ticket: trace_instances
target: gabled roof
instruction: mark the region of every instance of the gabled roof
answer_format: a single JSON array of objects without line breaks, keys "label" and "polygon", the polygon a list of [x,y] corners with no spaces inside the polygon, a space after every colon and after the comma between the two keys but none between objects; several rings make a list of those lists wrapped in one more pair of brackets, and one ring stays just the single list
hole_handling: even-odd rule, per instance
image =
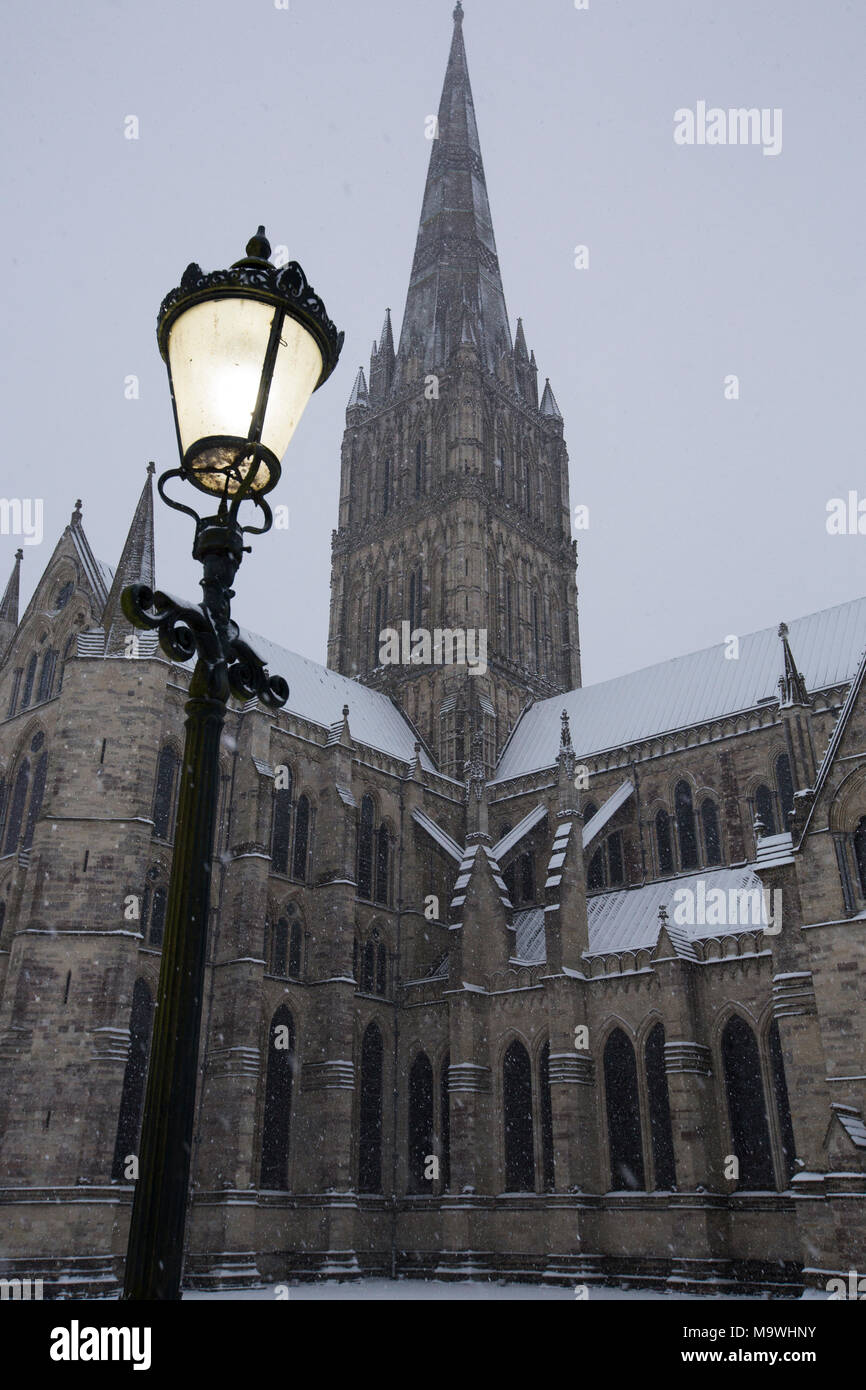
[{"label": "gabled roof", "polygon": [[[753,708],[762,702],[777,701],[781,668],[777,626],[740,638],[739,659],[726,659],[724,642],[599,684],[583,687],[529,706],[517,724],[501,755],[495,783],[553,766],[558,752],[560,719],[563,708],[569,713],[576,754],[581,757]],[[806,686],[811,693],[853,681],[866,641],[866,598],[860,598],[790,622],[790,636]]]},{"label": "gabled roof", "polygon": [[[344,705],[349,705],[348,721],[352,739],[408,763],[413,761],[418,735],[390,697],[283,648],[256,634],[242,631],[241,636],[264,661],[271,675],[282,675],[289,683],[290,693],[285,710],[328,730],[341,719]],[[423,744],[420,755],[422,767],[429,772],[436,770]]]}]

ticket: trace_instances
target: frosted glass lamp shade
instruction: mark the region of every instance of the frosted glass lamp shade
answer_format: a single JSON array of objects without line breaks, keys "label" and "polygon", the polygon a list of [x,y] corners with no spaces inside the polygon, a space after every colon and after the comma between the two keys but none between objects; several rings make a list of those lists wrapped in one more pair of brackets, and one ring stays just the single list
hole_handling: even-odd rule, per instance
[{"label": "frosted glass lamp shade", "polygon": [[[167,352],[181,452],[191,480],[205,491],[232,496],[255,464],[251,490],[264,493],[277,481],[279,466],[302,414],[323,372],[323,359],[318,344],[304,326],[273,303],[248,297],[219,297],[192,304],[174,320],[168,333]],[[246,447],[250,441],[264,447],[256,450]]]}]

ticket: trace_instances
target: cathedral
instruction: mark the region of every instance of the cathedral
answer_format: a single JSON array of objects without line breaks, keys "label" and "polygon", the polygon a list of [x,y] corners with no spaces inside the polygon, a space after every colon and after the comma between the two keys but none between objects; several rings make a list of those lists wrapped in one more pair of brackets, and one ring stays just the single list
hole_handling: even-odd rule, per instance
[{"label": "cathedral", "polygon": [[[402,324],[396,339],[389,312],[347,404],[334,538],[327,668],[244,633],[291,693],[284,710],[231,700],[223,742],[185,1271],[186,1287],[235,1289],[296,1278],[377,1276],[544,1281],[793,1297],[861,1264],[866,1243],[866,598],[796,619],[596,685],[583,686],[565,428],[553,389],[506,311],[458,4]],[[171,662],[124,618],[119,595],[132,582],[156,587],[152,464],[115,567],[93,556],[78,502],[21,616],[19,549],[0,610],[0,1275],[42,1279],[51,1298],[113,1297],[121,1287],[173,846],[189,667]],[[382,634],[408,636],[395,660]]]}]

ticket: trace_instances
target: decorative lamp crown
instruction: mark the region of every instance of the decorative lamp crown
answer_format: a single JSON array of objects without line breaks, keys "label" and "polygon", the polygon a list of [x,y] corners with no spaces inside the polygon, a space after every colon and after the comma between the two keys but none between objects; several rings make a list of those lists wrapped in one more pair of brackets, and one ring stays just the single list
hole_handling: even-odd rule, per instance
[{"label": "decorative lamp crown", "polygon": [[281,471],[281,461],[311,394],[328,379],[338,361],[344,337],[336,328],[297,261],[278,269],[269,262],[271,248],[262,225],[246,246],[246,256],[227,269],[204,273],[195,262],[186,268],[179,287],[165,296],[158,315],[157,334],[160,353],[167,364],[181,461],[179,475],[200,490],[221,499],[221,510],[231,501],[233,515],[242,499],[250,498],[271,515],[261,499],[277,485]]}]

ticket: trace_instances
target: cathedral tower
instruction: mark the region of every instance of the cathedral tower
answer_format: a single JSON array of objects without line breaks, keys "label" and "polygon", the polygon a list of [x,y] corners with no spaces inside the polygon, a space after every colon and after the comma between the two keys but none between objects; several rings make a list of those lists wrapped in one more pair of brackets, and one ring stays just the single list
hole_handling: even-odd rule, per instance
[{"label": "cathedral tower", "polygon": [[[580,685],[575,546],[571,536],[568,465],[562,418],[548,381],[539,400],[535,356],[529,352],[520,319],[512,342],[492,224],[463,40],[463,10],[458,0],[450,55],[438,114],[399,345],[395,350],[389,310],[372,353],[368,380],[360,368],[348,403],[342,457],[339,526],[333,538],[329,667],[393,694],[435,752],[442,772],[462,778],[472,728],[483,730],[485,762],[489,771],[524,704]],[[461,660],[461,638],[464,633],[467,657],[482,657],[474,673]],[[381,635],[390,628],[401,640],[385,648]],[[436,629],[447,632],[439,647]]]}]

